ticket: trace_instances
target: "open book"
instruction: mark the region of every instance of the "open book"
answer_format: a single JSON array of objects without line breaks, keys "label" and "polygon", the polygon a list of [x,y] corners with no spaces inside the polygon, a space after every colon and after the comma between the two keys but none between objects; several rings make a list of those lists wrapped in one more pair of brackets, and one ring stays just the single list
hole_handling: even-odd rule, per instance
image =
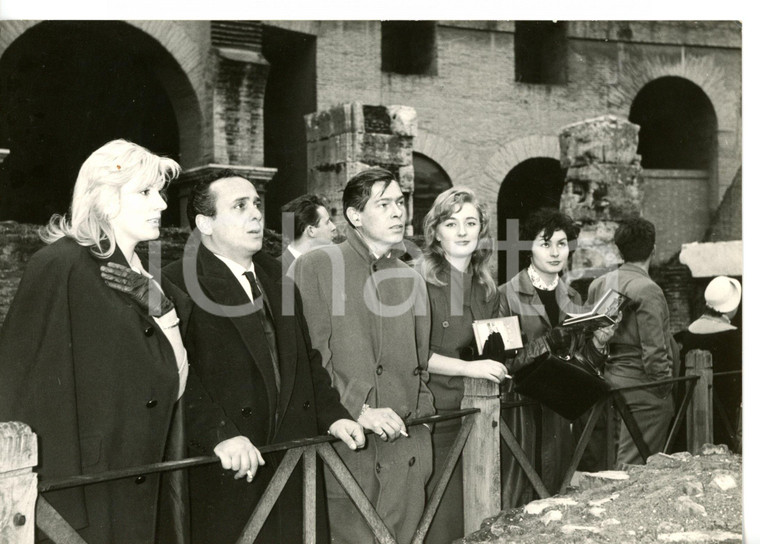
[{"label": "open book", "polygon": [[518,349],[523,347],[519,321],[517,316],[510,316],[508,317],[492,318],[473,321],[473,328],[478,350],[478,354],[483,355],[483,347],[489,335],[493,332],[498,332],[501,336],[506,350]]},{"label": "open book", "polygon": [[615,323],[620,313],[630,299],[626,296],[610,288],[601,298],[589,312],[578,314],[570,314],[562,323],[562,327],[579,327],[593,329],[605,327]]}]

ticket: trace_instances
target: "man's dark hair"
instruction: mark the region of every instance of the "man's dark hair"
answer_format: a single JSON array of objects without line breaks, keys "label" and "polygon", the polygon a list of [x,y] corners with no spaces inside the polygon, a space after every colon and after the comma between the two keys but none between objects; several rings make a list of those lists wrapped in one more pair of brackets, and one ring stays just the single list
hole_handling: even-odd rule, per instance
[{"label": "man's dark hair", "polygon": [[325,198],[318,195],[310,194],[304,194],[292,200],[281,207],[282,213],[292,213],[294,216],[294,236],[296,240],[300,238],[308,226],[317,226],[320,220],[320,216],[318,211],[320,207],[324,207],[329,212],[328,203]]},{"label": "man's dark hair", "polygon": [[359,211],[363,211],[367,203],[371,196],[373,186],[378,182],[384,182],[384,190],[393,182],[396,180],[392,173],[385,169],[378,167],[372,167],[356,175],[349,180],[344,189],[342,200],[343,206],[343,213],[346,220],[351,227],[355,228],[353,224],[349,219],[347,213],[347,208],[352,207]]},{"label": "man's dark hair", "polygon": [[652,253],[655,243],[655,227],[653,223],[640,217],[633,217],[622,221],[615,232],[614,239],[617,246],[625,262],[641,262],[646,260]]},{"label": "man's dark hair", "polygon": [[222,170],[213,170],[200,177],[193,186],[189,195],[186,210],[188,219],[191,229],[195,229],[196,225],[195,220],[196,215],[200,214],[210,217],[215,217],[216,213],[216,200],[214,195],[210,190],[210,185],[217,180],[238,177],[246,178],[239,173],[231,169],[224,169]]},{"label": "man's dark hair", "polygon": [[[578,229],[571,218],[567,215],[555,209],[549,208],[541,208],[528,216],[526,220],[522,221],[520,225],[520,240],[526,242],[531,242],[543,233],[543,238],[549,241],[556,231],[562,231],[566,234],[568,242],[576,240],[578,236]],[[520,251],[520,268],[525,268],[530,264],[531,250]]]}]

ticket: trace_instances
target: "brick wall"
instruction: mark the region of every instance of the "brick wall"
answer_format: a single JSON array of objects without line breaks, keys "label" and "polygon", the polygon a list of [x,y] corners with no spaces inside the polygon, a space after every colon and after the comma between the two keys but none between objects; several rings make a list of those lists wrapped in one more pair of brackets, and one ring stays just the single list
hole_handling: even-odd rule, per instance
[{"label": "brick wall", "polygon": [[[416,109],[420,132],[450,140],[469,170],[466,182],[486,194],[498,194],[498,186],[508,173],[486,171],[490,161],[512,142],[532,136],[556,137],[563,126],[607,113],[627,118],[632,102],[645,83],[666,75],[685,77],[699,86],[709,97],[718,118],[718,156],[716,193],[722,194],[731,182],[741,160],[741,66],[740,31],[736,23],[620,22],[572,22],[569,27],[568,80],[567,85],[539,85],[514,82],[513,24],[506,22],[438,22],[438,76],[407,76],[380,72],[380,23],[375,21],[320,22],[317,42],[318,110],[356,100],[371,104],[401,104]],[[676,251],[682,243],[700,240],[708,225],[701,216],[680,220],[680,224],[695,220],[693,225],[676,225],[667,247]],[[651,205],[646,216],[660,226],[674,221],[671,208]],[[674,185],[665,191],[692,191],[693,185]],[[663,188],[657,187],[648,202],[660,202]],[[712,48],[698,46],[700,33]],[[711,193],[706,213],[717,204]],[[663,259],[669,258],[673,251],[663,253]]]},{"label": "brick wall", "polygon": [[726,192],[708,233],[706,237],[706,241],[714,242],[719,241],[742,240],[742,174],[740,168],[731,186]]},{"label": "brick wall", "polygon": [[654,223],[656,228],[656,250],[655,263],[665,262],[680,251],[683,243],[703,240],[710,223],[710,214],[708,205],[709,189],[706,173],[698,171],[658,170],[644,170],[642,186],[642,216]]}]

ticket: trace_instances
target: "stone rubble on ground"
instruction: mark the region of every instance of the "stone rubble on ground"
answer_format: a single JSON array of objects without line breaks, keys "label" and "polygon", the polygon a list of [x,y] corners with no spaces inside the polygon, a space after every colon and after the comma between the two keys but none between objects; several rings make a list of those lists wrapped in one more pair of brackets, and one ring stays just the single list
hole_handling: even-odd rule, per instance
[{"label": "stone rubble on ground", "polygon": [[575,473],[567,494],[531,502],[521,507],[510,509],[484,521],[479,530],[459,540],[455,544],[493,543],[536,544],[572,543],[577,544],[650,544],[667,542],[684,543],[742,543],[742,456],[731,453],[725,445],[705,444],[697,455],[681,452],[670,455],[656,454],[647,459],[647,465],[625,465],[621,471],[606,471],[595,473]]}]

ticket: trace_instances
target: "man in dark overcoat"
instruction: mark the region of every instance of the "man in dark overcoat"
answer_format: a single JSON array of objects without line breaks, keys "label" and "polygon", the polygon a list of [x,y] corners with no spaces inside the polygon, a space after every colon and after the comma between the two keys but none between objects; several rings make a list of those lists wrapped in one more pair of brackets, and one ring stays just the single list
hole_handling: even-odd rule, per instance
[{"label": "man in dark overcoat", "polygon": [[[343,407],[322,366],[319,352],[312,350],[298,299],[285,307],[295,307],[295,312],[283,311],[283,293],[295,294],[294,289],[284,289],[280,263],[262,252],[263,222],[258,193],[251,183],[233,172],[221,172],[198,182],[188,200],[188,214],[194,230],[183,258],[165,267],[162,280],[166,293],[174,297],[182,322],[191,368],[185,397],[186,429],[190,455],[219,455],[222,464],[196,468],[189,472],[192,542],[220,544],[236,541],[261,497],[282,455],[262,456],[256,447],[329,433],[341,438],[352,450],[364,444],[363,431]],[[298,467],[268,518],[256,542],[302,542],[302,484]],[[326,539],[324,500],[317,497],[318,537]]]}]

